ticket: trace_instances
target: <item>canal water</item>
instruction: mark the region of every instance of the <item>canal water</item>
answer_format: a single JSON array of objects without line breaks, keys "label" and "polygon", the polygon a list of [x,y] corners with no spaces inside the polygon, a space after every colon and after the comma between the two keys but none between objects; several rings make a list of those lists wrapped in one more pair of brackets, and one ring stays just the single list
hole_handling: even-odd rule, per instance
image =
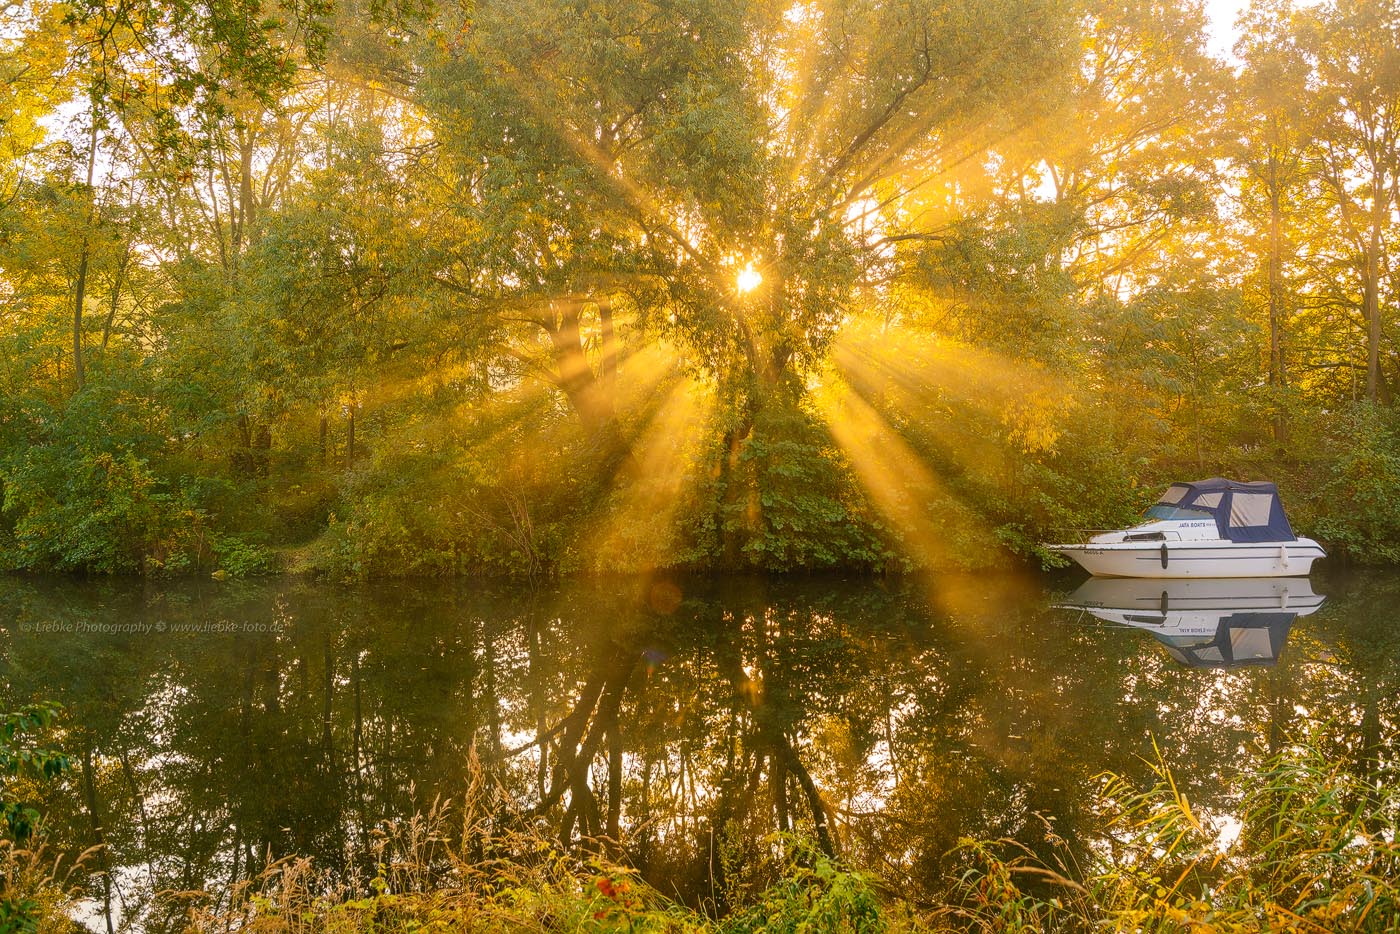
[{"label": "canal water", "polygon": [[1330,574],[1283,582],[1088,582],[1078,577],[948,577],[910,580],[629,578],[524,588],[469,582],[391,582],[352,586],[298,580],[180,583],[0,579],[0,688],[7,706],[51,698],[66,708],[59,741],[75,764],[60,784],[30,790],[48,815],[51,845],[70,854],[102,842],[112,888],[93,876],[89,908],[153,931],[176,927],[180,908],[161,892],[224,891],[282,855],[306,855],[330,876],[364,874],[381,823],[461,802],[473,780],[495,807],[558,839],[605,838],[655,886],[691,904],[723,902],[717,878],[781,829],[822,841],[907,895],[936,897],[961,839],[1014,839],[1035,852],[1073,853],[1092,846],[1103,825],[1098,792],[1106,772],[1148,785],[1159,755],[1196,807],[1227,822],[1240,769],[1306,733],[1336,756],[1391,760],[1400,715],[1400,574]]}]

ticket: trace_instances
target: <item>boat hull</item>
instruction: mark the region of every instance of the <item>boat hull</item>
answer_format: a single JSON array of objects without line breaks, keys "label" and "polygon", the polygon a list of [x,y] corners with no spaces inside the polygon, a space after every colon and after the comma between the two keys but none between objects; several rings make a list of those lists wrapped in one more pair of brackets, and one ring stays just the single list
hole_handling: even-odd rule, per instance
[{"label": "boat hull", "polygon": [[1289,542],[1261,543],[1241,543],[1225,541],[1141,542],[1050,546],[1053,550],[1073,559],[1092,575],[1100,577],[1151,578],[1246,578],[1307,576],[1314,560],[1325,556],[1323,549],[1313,540],[1302,538]]}]

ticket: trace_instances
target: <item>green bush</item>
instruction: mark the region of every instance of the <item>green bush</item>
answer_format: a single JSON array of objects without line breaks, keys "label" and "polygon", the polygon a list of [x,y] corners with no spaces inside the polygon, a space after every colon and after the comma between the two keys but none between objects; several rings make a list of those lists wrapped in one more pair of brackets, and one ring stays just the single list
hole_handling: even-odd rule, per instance
[{"label": "green bush", "polygon": [[774,402],[760,409],[748,438],[743,443],[737,469],[731,479],[736,491],[717,490],[726,505],[722,510],[727,534],[740,537],[745,565],[770,570],[881,566],[889,556],[871,522],[866,504],[828,432],[809,414],[799,407]]},{"label": "green bush", "polygon": [[116,573],[147,571],[183,572],[200,562],[207,515],[179,489],[157,476],[149,462],[131,450],[103,451],[67,451],[56,445],[30,450],[21,462],[11,461],[4,475],[4,510],[9,522],[10,547],[6,552],[9,567],[24,570],[76,570]]},{"label": "green bush", "polygon": [[1365,405],[1350,411],[1329,440],[1328,448],[1338,455],[1327,464],[1323,482],[1313,502],[1314,534],[1332,549],[1362,563],[1400,563],[1400,455],[1400,415]]},{"label": "green bush", "polygon": [[861,874],[846,869],[799,842],[794,851],[798,859],[790,862],[782,878],[763,892],[752,905],[745,906],[717,926],[721,934],[805,934],[819,932],[848,932],[852,934],[882,934],[889,929],[886,906],[878,899],[869,880]]},{"label": "green bush", "polygon": [[219,536],[212,540],[211,547],[218,570],[236,578],[268,574],[277,569],[275,555],[265,547],[235,536]]},{"label": "green bush", "polygon": [[51,728],[61,709],[55,703],[38,703],[0,714],[0,825],[4,831],[0,844],[0,934],[33,934],[45,923],[46,927],[64,926],[64,916],[70,901],[41,857],[42,815],[28,800],[24,790],[27,784],[53,782],[71,769],[71,761],[65,753],[37,743],[34,736]]}]

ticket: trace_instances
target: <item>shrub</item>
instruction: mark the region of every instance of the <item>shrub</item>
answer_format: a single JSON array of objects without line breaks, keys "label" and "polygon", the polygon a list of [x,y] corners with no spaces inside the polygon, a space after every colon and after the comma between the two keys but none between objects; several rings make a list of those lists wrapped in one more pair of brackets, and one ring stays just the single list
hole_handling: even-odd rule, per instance
[{"label": "shrub", "polygon": [[1340,455],[1329,463],[1319,494],[1311,506],[1315,514],[1314,533],[1331,547],[1362,563],[1400,563],[1400,497],[1395,496],[1400,487],[1400,426],[1395,415],[1369,406],[1359,406],[1347,416],[1329,447]]},{"label": "shrub", "polygon": [[56,878],[42,851],[42,821],[40,811],[27,801],[23,790],[28,783],[54,781],[70,769],[70,759],[58,750],[36,743],[34,735],[51,727],[61,708],[51,703],[38,703],[0,715],[0,830],[0,934],[26,934],[69,927],[64,918],[71,901],[68,886]]}]

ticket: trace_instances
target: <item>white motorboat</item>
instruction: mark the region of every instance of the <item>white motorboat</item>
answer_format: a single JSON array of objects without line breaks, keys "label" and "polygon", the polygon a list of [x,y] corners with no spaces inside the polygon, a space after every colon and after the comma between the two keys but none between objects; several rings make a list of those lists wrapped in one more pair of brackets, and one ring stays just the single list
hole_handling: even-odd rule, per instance
[{"label": "white motorboat", "polygon": [[1278,660],[1294,620],[1317,611],[1326,598],[1313,592],[1309,580],[1297,578],[1180,580],[1122,579],[1091,578],[1056,607],[1084,611],[1104,621],[1150,632],[1179,663],[1194,667],[1232,667],[1242,665],[1272,664]]},{"label": "white motorboat", "polygon": [[1070,557],[1095,576],[1143,578],[1240,578],[1307,576],[1314,560],[1326,556],[1318,542],[1295,536],[1284,513],[1275,484],[1267,482],[1240,482],[1214,478],[1197,482],[1172,484],[1157,503],[1148,509],[1141,524],[1128,529],[1095,534],[1084,543],[1045,545],[1048,549]]}]

